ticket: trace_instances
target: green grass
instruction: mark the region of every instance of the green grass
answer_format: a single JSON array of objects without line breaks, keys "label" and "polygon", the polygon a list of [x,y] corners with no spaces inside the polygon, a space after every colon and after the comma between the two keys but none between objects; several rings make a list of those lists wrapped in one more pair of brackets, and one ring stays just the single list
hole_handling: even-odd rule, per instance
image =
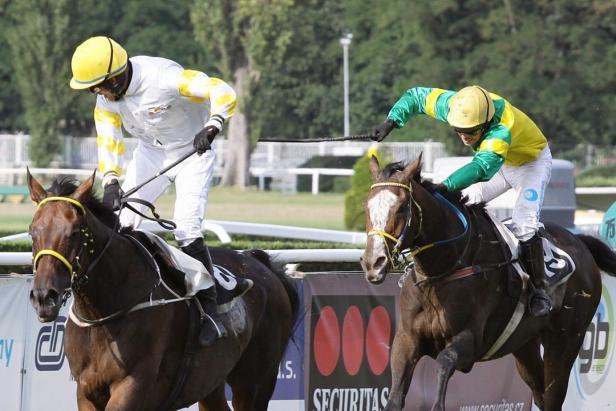
[{"label": "green grass", "polygon": [[[214,187],[210,192],[206,215],[208,219],[285,225],[314,228],[345,230],[343,217],[344,211],[344,194],[326,193],[315,195],[309,193],[287,194],[276,192],[261,192],[255,189],[238,190],[240,189]],[[0,233],[14,233],[26,231],[36,207],[29,200],[23,204],[0,203]],[[159,199],[155,205],[158,213],[164,218],[172,218],[175,198],[174,194],[166,194]]]}]

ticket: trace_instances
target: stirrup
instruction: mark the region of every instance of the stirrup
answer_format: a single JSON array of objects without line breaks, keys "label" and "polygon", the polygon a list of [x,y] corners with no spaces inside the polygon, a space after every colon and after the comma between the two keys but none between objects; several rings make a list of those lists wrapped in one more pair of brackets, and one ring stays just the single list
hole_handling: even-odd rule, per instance
[{"label": "stirrup", "polygon": [[528,303],[528,309],[531,316],[536,317],[542,317],[547,316],[550,312],[552,308],[551,300],[544,289],[539,288],[535,288],[534,292],[530,296]]},{"label": "stirrup", "polygon": [[240,277],[236,277],[237,281],[237,285],[236,286],[233,290],[233,296],[234,298],[238,298],[244,295],[245,294],[253,287],[254,283],[251,279],[244,278]]},{"label": "stirrup", "polygon": [[201,326],[199,334],[199,343],[203,346],[211,346],[216,340],[224,338],[228,336],[227,331],[225,327],[221,321],[217,321],[212,315],[206,314],[201,323]]}]

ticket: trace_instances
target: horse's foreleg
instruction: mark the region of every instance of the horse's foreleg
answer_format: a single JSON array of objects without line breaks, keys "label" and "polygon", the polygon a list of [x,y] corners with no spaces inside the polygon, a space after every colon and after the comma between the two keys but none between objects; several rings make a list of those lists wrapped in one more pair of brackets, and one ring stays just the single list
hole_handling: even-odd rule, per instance
[{"label": "horse's foreleg", "polygon": [[419,351],[417,337],[399,329],[394,338],[393,342],[391,358],[391,367],[392,381],[388,401],[384,411],[399,411],[404,407],[405,399],[407,393],[410,385],[415,367],[422,355]]},{"label": "horse's foreleg", "polygon": [[97,411],[97,409],[93,402],[86,398],[85,394],[83,390],[78,383],[77,394],[77,402],[78,410],[81,411]]},{"label": "horse's foreleg", "polygon": [[457,368],[466,368],[474,363],[472,354],[473,346],[473,336],[471,330],[466,330],[453,337],[452,342],[438,354],[436,360],[438,365],[437,376],[437,397],[431,411],[445,411],[445,397],[449,379]]},{"label": "horse's foreleg", "polygon": [[539,409],[543,409],[544,375],[543,361],[541,357],[539,339],[530,340],[525,346],[512,354],[515,356],[517,369],[521,377],[531,389],[533,394],[533,398],[535,403]]},{"label": "horse's foreleg", "polygon": [[106,407],[105,406],[105,411],[135,411],[144,410],[146,405],[146,400],[152,398],[153,393],[142,388],[146,385],[137,383],[136,378],[132,376],[128,376],[122,380],[113,384],[110,390],[111,395]]},{"label": "horse's foreleg", "polygon": [[224,383],[213,391],[204,399],[199,402],[199,411],[230,411],[226,398],[225,393],[225,388]]}]

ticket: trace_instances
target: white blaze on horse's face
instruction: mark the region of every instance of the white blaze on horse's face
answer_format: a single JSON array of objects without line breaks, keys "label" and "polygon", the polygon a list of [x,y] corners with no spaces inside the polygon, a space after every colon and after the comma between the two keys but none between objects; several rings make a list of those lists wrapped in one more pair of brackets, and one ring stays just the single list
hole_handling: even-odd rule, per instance
[{"label": "white blaze on horse's face", "polygon": [[[379,235],[370,235],[362,258],[362,263],[367,279],[371,282],[379,282],[383,280],[388,261],[386,244],[384,238]],[[378,231],[385,231],[386,226],[392,209],[399,201],[398,197],[390,190],[380,190],[367,202],[366,209],[373,230]]]}]

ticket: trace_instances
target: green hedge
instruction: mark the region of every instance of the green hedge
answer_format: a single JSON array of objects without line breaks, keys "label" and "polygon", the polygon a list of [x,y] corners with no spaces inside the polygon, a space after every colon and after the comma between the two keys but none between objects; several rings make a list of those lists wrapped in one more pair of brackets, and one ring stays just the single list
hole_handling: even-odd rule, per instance
[{"label": "green hedge", "polygon": [[[328,242],[284,240],[265,237],[234,236],[234,242],[227,244],[223,244],[219,241],[207,241],[210,246],[218,246],[236,250],[251,249],[275,250],[290,249],[338,249],[361,248],[361,246],[354,244],[334,243]],[[354,271],[361,270],[360,262],[344,263],[320,263],[307,263],[301,264],[298,270],[307,272],[322,271]],[[31,252],[31,242],[27,241],[20,241],[18,242],[0,242],[0,252]],[[33,268],[29,265],[24,266],[4,266],[0,267],[0,273],[31,273]],[[168,242],[175,245],[171,234],[167,234],[163,236]]]},{"label": "green hedge", "polygon": [[386,160],[380,155],[376,149],[370,149],[366,155],[358,159],[353,167],[354,173],[351,179],[351,189],[345,193],[345,208],[344,213],[345,227],[350,230],[365,231],[365,215],[363,206],[372,184],[372,179],[369,168],[369,163],[373,154],[376,157],[381,165],[386,164]]},{"label": "green hedge", "polygon": [[616,186],[616,164],[613,165],[596,167],[585,170],[576,176],[576,185],[580,187],[597,187],[601,186],[606,187],[611,187]]}]

